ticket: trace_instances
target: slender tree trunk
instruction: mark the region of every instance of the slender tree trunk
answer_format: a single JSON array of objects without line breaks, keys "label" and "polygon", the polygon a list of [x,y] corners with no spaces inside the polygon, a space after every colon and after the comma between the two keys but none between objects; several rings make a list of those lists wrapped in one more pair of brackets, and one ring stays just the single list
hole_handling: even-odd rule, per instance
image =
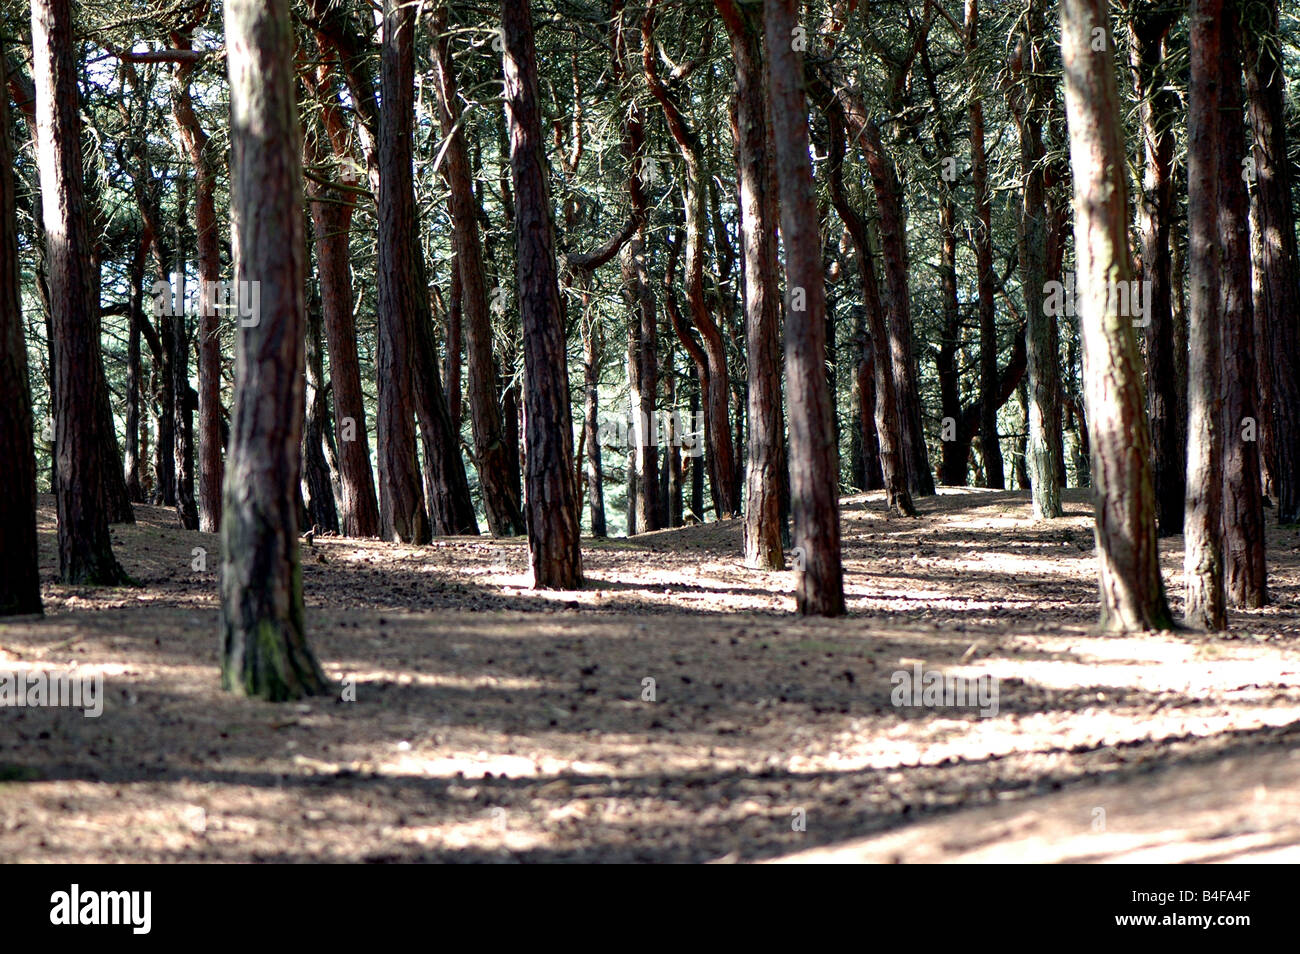
[{"label": "slender tree trunk", "polygon": [[781,475],[785,468],[780,360],[781,332],[775,232],[780,213],[778,188],[771,160],[774,150],[766,112],[762,55],[763,24],[759,12],[743,9],[733,0],[715,0],[730,36],[735,78],[735,140],[737,144],[743,262],[745,330],[749,423],[745,475],[745,561],[750,567],[784,569],[782,540]]},{"label": "slender tree trunk", "polygon": [[1071,161],[1074,181],[1075,240],[1079,293],[1079,319],[1084,348],[1086,399],[1090,428],[1102,630],[1118,632],[1172,628],[1159,567],[1150,458],[1150,442],[1137,341],[1131,317],[1115,314],[1111,283],[1130,281],[1131,271],[1127,241],[1128,193],[1113,47],[1105,0],[1063,0],[1061,8],[1062,42]]},{"label": "slender tree trunk", "polygon": [[411,125],[413,112],[413,58],[414,8],[397,0],[385,0],[382,45],[382,118],[379,131],[378,156],[379,171],[377,264],[378,318],[377,325],[378,433],[381,536],[390,541],[427,543],[431,536],[416,448],[414,363],[416,351],[412,300],[427,296],[425,288],[415,286],[418,278],[412,257],[419,247],[413,208]]},{"label": "slender tree trunk", "polygon": [[1228,24],[1221,34],[1220,94],[1221,98],[1219,237],[1221,259],[1222,341],[1222,387],[1224,419],[1224,586],[1230,605],[1255,609],[1267,603],[1263,502],[1259,447],[1259,415],[1256,409],[1257,387],[1249,230],[1249,196],[1241,170],[1247,155],[1242,80],[1242,52],[1237,25],[1241,19],[1241,0],[1226,0],[1224,14]]},{"label": "slender tree trunk", "polygon": [[1012,111],[1019,132],[1023,197],[1017,232],[1023,294],[1026,310],[1027,388],[1025,465],[1028,473],[1035,519],[1048,519],[1063,516],[1059,489],[1064,482],[1060,410],[1059,337],[1056,315],[1046,313],[1042,296],[1047,283],[1048,221],[1046,170],[1047,153],[1043,137],[1044,114],[1050,101],[1050,90],[1043,78],[1045,25],[1041,0],[1031,2],[1024,27],[1017,39],[1010,65],[1015,85],[1010,87]]},{"label": "slender tree trunk", "polygon": [[136,248],[129,273],[131,285],[129,304],[129,318],[127,368],[127,399],[125,419],[124,467],[129,497],[133,503],[144,503],[146,499],[141,480],[142,470],[140,404],[142,394],[141,329],[143,318],[143,288],[147,251],[147,240],[142,238]]},{"label": "slender tree trunk", "polygon": [[326,437],[329,427],[329,414],[325,396],[320,301],[315,299],[307,304],[305,336],[305,412],[302,442],[302,492],[310,522],[308,527],[319,532],[339,534],[339,522],[329,464],[325,455]]},{"label": "slender tree trunk", "polygon": [[1258,231],[1261,237],[1255,321],[1264,343],[1258,354],[1261,367],[1269,367],[1272,373],[1272,442],[1279,523],[1288,524],[1300,521],[1300,260],[1297,245],[1285,105],[1285,77],[1280,56],[1277,4],[1252,4],[1245,34],[1246,83],[1249,97],[1255,167],[1254,199]]},{"label": "slender tree trunk", "polygon": [[513,536],[525,532],[519,498],[511,494],[513,488],[506,469],[508,463],[500,407],[496,398],[496,370],[478,219],[479,209],[474,195],[466,136],[461,124],[458,86],[451,49],[451,38],[446,29],[447,5],[439,4],[431,26],[437,37],[433,47],[437,81],[439,119],[446,142],[441,168],[448,185],[456,267],[459,273],[464,327],[467,349],[468,393],[479,482],[490,532],[495,536]]},{"label": "slender tree trunk", "polygon": [[187,182],[183,174],[179,177],[177,202],[178,214],[175,243],[176,254],[174,278],[177,305],[172,316],[172,352],[171,364],[174,399],[174,422],[173,429],[176,482],[176,512],[180,527],[189,530],[199,530],[199,518],[195,490],[193,419],[189,398],[189,320],[187,312],[186,264],[183,224],[188,216],[188,193]]},{"label": "slender tree trunk", "polygon": [[599,389],[600,351],[599,331],[593,320],[584,319],[583,327],[585,410],[583,431],[586,450],[586,473],[593,538],[605,538],[607,534],[602,465],[602,454],[599,439]]},{"label": "slender tree trunk", "polygon": [[[219,323],[214,292],[220,269],[220,253],[215,201],[216,181],[209,162],[208,137],[194,112],[190,90],[191,64],[182,63],[178,67],[172,98],[173,113],[182,142],[189,156],[194,176],[198,275],[200,282],[198,333],[199,350],[198,429],[199,485],[198,502],[198,528],[204,532],[218,532],[222,497],[221,477],[222,467],[220,386],[221,362]],[[188,34],[174,34],[173,38],[183,50],[191,47]]]},{"label": "slender tree trunk", "polygon": [[802,615],[840,616],[845,613],[840,547],[838,488],[838,450],[835,445],[825,365],[826,354],[825,327],[826,303],[820,240],[809,155],[809,129],[802,56],[791,41],[797,21],[798,0],[764,0],[765,43],[773,139],[775,143],[788,302],[786,317],[786,371],[790,410],[790,477],[794,531],[797,608]]},{"label": "slender tree trunk", "polygon": [[[5,465],[0,470],[0,616],[43,613],[40,589],[36,519],[36,466],[34,452],[35,437],[25,337],[20,295],[15,186],[9,132],[8,94],[0,84],[0,446],[7,448]],[[3,41],[0,41],[0,69],[8,63]]]},{"label": "slender tree trunk", "polygon": [[524,332],[526,477],[525,503],[533,584],[536,588],[569,589],[582,585],[579,524],[573,474],[572,431],[563,306],[560,296],[539,106],[537,68],[530,0],[501,0],[505,95],[510,141],[510,161],[515,200],[516,281],[519,311]]},{"label": "slender tree trunk", "polygon": [[[997,404],[995,396],[998,380],[998,353],[990,191],[985,143],[983,100],[976,84],[972,89],[968,110],[969,115],[972,173],[976,218],[973,234],[978,281],[980,346],[980,438],[985,464],[986,486],[996,489],[1005,489],[1004,467],[997,427]],[[977,50],[978,0],[965,0],[966,41],[969,56]]]},{"label": "slender tree trunk", "polygon": [[864,150],[880,217],[881,255],[884,267],[890,362],[896,392],[903,450],[909,488],[912,495],[932,495],[935,491],[933,475],[929,465],[923,430],[916,367],[913,352],[904,197],[896,166],[884,149],[879,130],[868,114],[860,97],[841,79],[819,65],[818,76],[834,93],[843,109],[848,134]]},{"label": "slender tree trunk", "polygon": [[1222,546],[1222,468],[1221,315],[1220,278],[1222,266],[1219,229],[1220,178],[1235,171],[1220,169],[1222,125],[1217,117],[1222,104],[1219,74],[1222,64],[1220,52],[1223,0],[1192,0],[1189,25],[1190,68],[1188,148],[1190,293],[1188,394],[1190,419],[1184,528],[1185,546],[1186,623],[1212,630],[1227,629]]},{"label": "slender tree trunk", "polygon": [[231,163],[232,203],[237,239],[235,275],[238,289],[258,288],[258,305],[237,331],[235,391],[222,526],[222,683],[225,690],[276,702],[329,691],[327,680],[306,642],[296,504],[304,392],[305,252],[300,134],[293,88],[292,31],[287,0],[225,0],[224,13],[231,106]]},{"label": "slender tree trunk", "polygon": [[845,145],[843,114],[838,104],[832,102],[827,106],[830,129],[830,188],[832,201],[852,240],[856,256],[865,317],[870,331],[870,352],[873,358],[875,431],[879,444],[879,459],[887,506],[890,511],[905,516],[916,515],[906,476],[905,456],[895,379],[890,365],[873,357],[885,354],[889,346],[873,259],[870,253],[866,222],[848,200],[843,181],[843,164]]},{"label": "slender tree trunk", "polygon": [[35,70],[38,155],[48,262],[52,340],[60,577],[64,582],[112,585],[130,582],[112,552],[105,498],[107,470],[120,462],[104,459],[103,423],[105,387],[100,351],[100,330],[83,188],[80,105],[71,8],[69,0],[35,0],[32,5],[32,29]]},{"label": "slender tree trunk", "polygon": [[[381,525],[371,462],[369,435],[361,383],[353,303],[350,245],[350,231],[356,204],[356,175],[351,171],[347,132],[331,75],[322,68],[319,89],[322,93],[322,115],[339,167],[339,189],[309,180],[308,188],[315,241],[323,322],[330,359],[330,378],[338,452],[342,533],[349,537],[380,537]],[[322,159],[310,136],[306,142],[315,165]]]},{"label": "slender tree trunk", "polygon": [[674,100],[658,75],[653,32],[655,9],[659,0],[649,0],[642,24],[642,49],[643,63],[651,92],[663,107],[670,131],[683,158],[686,238],[685,263],[685,288],[692,322],[699,332],[706,361],[705,394],[710,473],[716,513],[720,519],[738,514],[740,510],[729,411],[730,388],[725,340],[706,302],[703,276],[706,217],[702,147],[697,134],[687,124],[684,113]]},{"label": "slender tree trunk", "polygon": [[1151,419],[1158,530],[1162,536],[1182,533],[1186,470],[1186,446],[1178,407],[1172,293],[1171,225],[1175,210],[1173,187],[1175,124],[1181,107],[1166,71],[1168,33],[1181,14],[1175,7],[1146,1],[1134,6],[1130,58],[1141,119],[1145,157],[1143,189],[1139,206],[1142,246],[1142,278],[1150,283],[1145,328],[1148,389],[1148,412]]}]

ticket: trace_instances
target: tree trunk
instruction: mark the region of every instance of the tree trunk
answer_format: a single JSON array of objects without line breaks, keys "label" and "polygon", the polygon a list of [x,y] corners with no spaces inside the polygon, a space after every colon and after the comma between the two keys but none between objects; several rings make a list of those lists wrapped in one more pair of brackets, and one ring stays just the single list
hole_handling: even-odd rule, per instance
[{"label": "tree trunk", "polygon": [[195,488],[193,418],[188,397],[190,392],[188,367],[189,347],[186,280],[186,263],[183,224],[188,216],[188,196],[187,181],[182,173],[178,178],[175,270],[173,274],[176,307],[172,316],[172,351],[171,361],[174,420],[173,429],[176,482],[176,511],[179,524],[184,530],[199,530],[199,519]]},{"label": "tree trunk", "polygon": [[[330,359],[330,378],[338,452],[342,534],[349,537],[379,537],[382,531],[370,457],[370,444],[360,374],[355,325],[349,237],[356,203],[357,176],[352,171],[347,129],[341,113],[338,94],[329,71],[322,66],[319,76],[323,120],[338,164],[338,188],[331,188],[309,179],[308,188],[315,241],[323,323]],[[322,158],[311,136],[305,142],[314,165]]]},{"label": "tree trunk", "polygon": [[782,541],[781,476],[785,467],[780,357],[781,329],[775,231],[780,213],[775,172],[771,160],[774,150],[766,112],[762,55],[762,21],[759,12],[741,8],[734,0],[715,0],[727,27],[734,63],[735,91],[735,141],[737,145],[743,263],[748,429],[745,476],[745,560],[748,566],[765,569],[784,569]]},{"label": "tree trunk", "polygon": [[411,127],[413,112],[413,58],[414,8],[394,0],[385,0],[382,45],[382,119],[379,130],[378,156],[379,174],[377,264],[377,330],[378,434],[381,537],[394,542],[425,543],[431,538],[415,441],[415,336],[412,301],[427,296],[425,288],[417,286],[416,268],[412,258],[418,246],[413,204]]},{"label": "tree trunk", "polygon": [[305,414],[302,442],[302,492],[309,520],[308,526],[315,531],[334,534],[339,534],[339,523],[330,470],[325,451],[325,444],[329,426],[329,414],[325,397],[320,303],[318,298],[307,303],[305,337]]},{"label": "tree trunk", "polygon": [[843,110],[848,133],[864,150],[880,217],[881,252],[884,265],[890,365],[895,384],[904,460],[911,495],[932,495],[935,491],[933,475],[929,465],[922,425],[916,366],[913,353],[905,211],[902,185],[892,158],[885,152],[878,128],[869,116],[859,96],[841,79],[819,65],[818,76],[836,96]]},{"label": "tree trunk", "polygon": [[1246,30],[1246,76],[1255,165],[1254,199],[1260,243],[1259,281],[1256,293],[1255,320],[1264,342],[1258,354],[1261,367],[1270,367],[1272,382],[1272,445],[1279,523],[1290,524],[1300,520],[1300,271],[1291,188],[1292,184],[1285,110],[1285,78],[1279,53],[1277,4],[1253,4]]},{"label": "tree trunk", "polygon": [[802,58],[791,40],[797,21],[798,0],[764,0],[764,17],[770,106],[780,200],[780,225],[784,248],[788,305],[786,316],[786,371],[790,411],[790,465],[797,609],[803,615],[839,616],[845,613],[840,547],[838,487],[838,450],[834,442],[830,395],[826,375],[826,303],[820,240],[809,153],[809,128]]},{"label": "tree trunk", "polygon": [[100,356],[99,309],[95,297],[83,183],[80,103],[70,0],[35,0],[32,5],[32,29],[35,70],[38,155],[48,262],[52,333],[58,524],[60,576],[64,582],[112,585],[131,582],[113,555],[104,496],[108,469],[120,462],[104,459],[103,419],[106,390]]},{"label": "tree trunk", "polygon": [[649,1],[642,23],[642,49],[643,63],[651,92],[663,107],[668,126],[682,156],[685,168],[683,185],[686,229],[685,288],[692,322],[699,332],[706,361],[705,394],[710,473],[716,513],[720,519],[738,514],[740,510],[729,411],[730,388],[725,340],[707,305],[703,277],[706,216],[704,191],[706,186],[702,162],[702,150],[697,134],[687,125],[685,117],[658,75],[653,34],[656,0]]},{"label": "tree trunk", "polygon": [[1222,491],[1223,417],[1221,411],[1221,321],[1220,279],[1222,266],[1219,223],[1220,179],[1236,171],[1220,169],[1222,125],[1217,117],[1222,104],[1219,74],[1222,64],[1220,52],[1223,0],[1193,0],[1189,16],[1190,67],[1188,148],[1190,293],[1188,394],[1189,416],[1185,520],[1185,618],[1188,624],[1212,630],[1227,629],[1222,548]]},{"label": "tree trunk", "polygon": [[573,474],[572,431],[563,306],[560,297],[538,96],[537,68],[530,0],[502,0],[504,86],[510,141],[510,161],[515,200],[516,280],[519,312],[522,320],[525,374],[525,503],[533,584],[536,588],[571,589],[582,585],[579,524]]},{"label": "tree trunk", "polygon": [[1044,308],[1043,294],[1048,280],[1048,222],[1046,171],[1047,154],[1043,138],[1044,115],[1051,100],[1051,90],[1043,78],[1045,25],[1041,2],[1035,0],[1030,6],[1009,65],[1016,85],[1009,88],[1012,111],[1019,133],[1023,195],[1017,235],[1026,315],[1027,382],[1027,431],[1025,455],[1035,519],[1042,520],[1063,516],[1059,489],[1063,483],[1061,417],[1059,399],[1059,335],[1056,316]]},{"label": "tree trunk", "polygon": [[1223,450],[1224,582],[1227,600],[1237,607],[1258,608],[1269,602],[1267,596],[1262,485],[1259,450],[1259,415],[1256,409],[1257,387],[1249,230],[1249,197],[1241,168],[1247,156],[1242,80],[1242,51],[1237,28],[1243,7],[1239,0],[1227,0],[1224,12],[1230,26],[1221,32],[1220,117],[1219,242],[1221,259],[1222,343]]},{"label": "tree trunk", "polygon": [[506,471],[508,460],[503,434],[502,417],[496,395],[497,371],[493,355],[491,317],[488,304],[476,199],[474,195],[466,136],[461,124],[459,94],[451,48],[451,35],[446,31],[447,5],[439,4],[431,26],[437,38],[433,46],[439,118],[446,143],[441,167],[449,188],[449,205],[455,251],[455,264],[460,276],[461,303],[467,354],[468,390],[476,463],[483,502],[490,532],[495,536],[514,536],[524,532],[522,510]]},{"label": "tree trunk", "polygon": [[[1094,485],[1095,530],[1098,554],[1102,630],[1117,632],[1172,628],[1159,568],[1150,459],[1150,441],[1137,342],[1131,317],[1118,315],[1112,303],[1111,284],[1132,279],[1127,240],[1128,190],[1112,41],[1105,0],[1062,0],[1062,45],[1071,161],[1074,182],[1075,238],[1080,328],[1084,345],[1084,371]],[[1104,39],[1097,50],[1095,37]]]},{"label": "tree trunk", "polygon": [[327,692],[328,682],[306,642],[296,502],[304,393],[305,252],[300,135],[293,87],[292,32],[287,0],[225,0],[224,13],[231,106],[231,202],[237,237],[235,276],[238,290],[258,288],[258,305],[237,331],[235,391],[222,523],[222,685],[227,691],[276,702]]},{"label": "tree trunk", "polygon": [[[972,174],[976,219],[972,235],[975,248],[978,286],[980,347],[980,437],[984,458],[986,486],[993,489],[1005,489],[1005,473],[997,427],[997,407],[995,396],[998,379],[998,353],[990,191],[985,143],[983,100],[975,84],[971,92],[968,110],[969,115]],[[966,43],[968,55],[973,55],[977,48],[978,0],[965,0]]]},{"label": "tree trunk", "polygon": [[[0,616],[43,613],[40,589],[36,519],[36,466],[34,452],[35,437],[23,318],[21,309],[13,155],[9,139],[8,94],[0,84],[0,445],[7,449],[5,466],[0,469]],[[0,40],[0,69],[8,63],[4,43]]]},{"label": "tree trunk", "polygon": [[874,356],[886,354],[889,344],[874,264],[869,248],[866,222],[849,201],[843,182],[843,162],[846,148],[842,108],[832,100],[826,107],[830,128],[830,189],[832,201],[851,238],[854,247],[866,321],[870,331],[870,342],[864,345],[864,358],[870,353],[874,380],[874,431],[879,443],[879,461],[888,510],[903,516],[915,516],[915,509],[908,486],[896,383],[890,365]]},{"label": "tree trunk", "polygon": [[130,282],[128,346],[127,359],[127,396],[125,420],[124,467],[129,497],[133,503],[144,503],[146,499],[141,480],[142,469],[140,404],[142,393],[142,378],[141,347],[143,312],[143,289],[148,241],[143,237],[136,247],[129,273]]},{"label": "tree trunk", "polygon": [[[215,201],[216,181],[209,162],[207,136],[194,112],[190,90],[191,64],[183,63],[178,66],[172,97],[173,115],[193,169],[196,201],[195,216],[198,269],[200,284],[198,331],[199,340],[198,439],[199,476],[198,528],[204,532],[218,532],[222,498],[222,462],[220,384],[221,369],[220,324],[214,293],[220,270],[220,254]],[[191,49],[188,33],[173,34],[180,49]]]}]

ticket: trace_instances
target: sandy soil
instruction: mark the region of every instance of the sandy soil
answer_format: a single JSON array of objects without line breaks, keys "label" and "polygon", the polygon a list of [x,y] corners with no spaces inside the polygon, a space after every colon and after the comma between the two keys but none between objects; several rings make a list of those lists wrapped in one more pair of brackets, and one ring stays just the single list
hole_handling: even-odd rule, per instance
[{"label": "sandy soil", "polygon": [[[886,518],[878,494],[844,500],[847,619],[805,621],[794,616],[790,574],[752,571],[739,564],[740,526],[732,521],[605,542],[583,541],[588,585],[582,592],[531,593],[522,542],[454,537],[424,548],[318,537],[304,557],[310,638],[329,675],[356,693],[275,707],[222,694],[217,670],[217,538],[176,530],[171,512],[142,506],[138,525],[113,528],[119,558],[144,585],[134,590],[58,586],[51,500],[41,500],[42,560],[47,617],[0,622],[0,671],[32,667],[104,674],[107,702],[98,720],[69,709],[0,708],[0,858],[26,862],[311,861],[924,861],[1297,860],[1300,838],[1300,540],[1295,529],[1269,528],[1272,607],[1233,615],[1230,637],[1185,633],[1118,638],[1097,636],[1091,512],[1081,491],[1066,492],[1068,519],[1035,526],[1024,494],[953,490],[922,502],[918,520]],[[892,673],[923,669],[999,679],[999,712],[986,718],[970,707],[895,707]],[[1180,610],[1181,537],[1161,545],[1172,604]],[[206,569],[194,570],[195,547],[206,547]]]}]

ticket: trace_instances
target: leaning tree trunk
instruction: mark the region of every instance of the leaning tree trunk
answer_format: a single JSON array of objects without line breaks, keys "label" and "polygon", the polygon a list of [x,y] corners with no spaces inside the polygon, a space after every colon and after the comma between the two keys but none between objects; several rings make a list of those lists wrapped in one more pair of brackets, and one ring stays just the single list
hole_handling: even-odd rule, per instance
[{"label": "leaning tree trunk", "polygon": [[879,445],[879,461],[887,509],[902,516],[915,516],[915,509],[908,486],[898,402],[891,366],[879,357],[887,352],[888,343],[875,268],[868,245],[867,224],[848,199],[843,180],[843,162],[846,149],[842,108],[831,100],[827,105],[830,133],[829,171],[832,203],[844,224],[854,247],[866,321],[870,331],[869,341],[864,345],[864,355],[870,354],[874,381],[874,431]]},{"label": "leaning tree trunk", "polygon": [[582,585],[578,508],[574,480],[572,430],[563,307],[560,299],[550,198],[548,194],[539,102],[537,68],[530,0],[501,0],[505,96],[510,142],[510,162],[515,199],[516,282],[519,312],[522,320],[525,375],[525,506],[533,584],[536,588],[569,589]]},{"label": "leaning tree trunk", "polygon": [[781,378],[779,359],[781,328],[775,231],[779,214],[778,189],[771,160],[773,142],[767,118],[762,59],[762,17],[741,7],[733,0],[715,0],[728,30],[735,68],[735,140],[737,144],[743,259],[748,429],[745,477],[745,562],[753,568],[783,569],[781,482],[785,467]]},{"label": "leaning tree trunk", "polygon": [[411,258],[418,246],[414,218],[411,161],[411,126],[413,106],[413,58],[414,8],[397,0],[385,0],[382,47],[382,106],[378,150],[379,177],[377,263],[377,346],[379,479],[381,535],[391,541],[425,543],[431,538],[416,447],[414,378],[415,334],[411,304],[416,297],[426,298],[427,290],[415,287],[415,268]]},{"label": "leaning tree trunk", "polygon": [[107,470],[120,462],[105,459],[105,443],[101,431],[106,409],[102,405],[106,391],[100,356],[99,311],[92,268],[83,183],[80,103],[70,0],[35,0],[31,6],[38,136],[37,141],[45,233],[48,246],[49,289],[52,341],[60,578],[65,582],[111,585],[130,582],[112,552],[105,501]]},{"label": "leaning tree trunk", "polygon": [[460,277],[461,306],[467,355],[468,389],[476,465],[489,531],[495,536],[514,536],[524,532],[521,507],[508,472],[509,457],[504,438],[504,429],[496,392],[497,369],[493,355],[491,317],[488,305],[479,223],[479,208],[474,193],[466,136],[462,127],[458,88],[451,49],[451,36],[446,32],[447,4],[438,6],[432,26],[437,38],[433,47],[437,80],[438,112],[445,143],[441,167],[449,188],[449,204],[455,250],[454,265]]},{"label": "leaning tree trunk", "polygon": [[789,396],[790,466],[797,609],[803,615],[840,616],[845,612],[840,546],[838,487],[838,450],[834,442],[831,401],[826,374],[826,302],[820,241],[809,154],[809,128],[802,59],[791,40],[797,21],[798,0],[765,0],[764,16],[770,107],[780,198],[780,224],[785,254],[788,305],[786,316],[786,373]]},{"label": "leaning tree trunk", "polygon": [[1243,174],[1237,172],[1247,154],[1242,85],[1242,52],[1237,30],[1242,6],[1238,0],[1227,0],[1224,11],[1230,25],[1222,32],[1220,80],[1221,111],[1219,205],[1218,225],[1221,262],[1222,339],[1221,343],[1224,453],[1223,468],[1224,583],[1227,600],[1237,607],[1258,608],[1267,603],[1262,483],[1259,448],[1259,415],[1256,409],[1256,366],[1249,231],[1249,200]]},{"label": "leaning tree trunk", "polygon": [[[20,299],[15,190],[12,153],[9,138],[8,94],[0,85],[0,445],[7,449],[5,465],[0,470],[0,616],[41,613],[43,609],[40,591],[36,521],[36,472],[33,419],[26,345]],[[0,64],[7,64],[4,43],[0,40]]]},{"label": "leaning tree trunk", "polygon": [[1292,200],[1292,178],[1285,111],[1285,77],[1280,56],[1277,3],[1253,4],[1248,11],[1245,64],[1255,165],[1254,197],[1260,252],[1255,321],[1264,345],[1257,355],[1261,365],[1272,365],[1272,426],[1278,518],[1283,525],[1300,521],[1300,256],[1297,252],[1296,224]]},{"label": "leaning tree trunk", "polygon": [[1217,117],[1222,104],[1219,84],[1222,0],[1193,0],[1190,12],[1190,66],[1188,152],[1189,283],[1189,353],[1188,386],[1189,416],[1185,519],[1185,621],[1210,630],[1227,629],[1222,547],[1222,442],[1220,334],[1222,303],[1220,299],[1219,178],[1237,171],[1220,169],[1222,125]]},{"label": "leaning tree trunk", "polygon": [[304,392],[305,252],[300,135],[293,86],[292,31],[287,0],[226,0],[224,11],[231,108],[231,201],[237,235],[235,276],[238,289],[257,287],[259,308],[239,323],[236,350],[236,378],[222,527],[222,688],[275,702],[327,692],[328,682],[306,642],[296,504]]},{"label": "leaning tree trunk", "polygon": [[704,378],[710,473],[716,513],[719,518],[733,517],[740,511],[729,412],[730,385],[725,340],[707,304],[703,278],[707,180],[704,172],[702,148],[697,132],[688,126],[686,117],[659,76],[653,35],[656,0],[650,0],[642,22],[642,55],[644,69],[651,92],[663,108],[669,130],[683,159],[684,173],[683,188],[686,232],[685,269],[685,288],[691,319],[700,336],[705,359]]},{"label": "leaning tree trunk", "polygon": [[[1084,347],[1085,385],[1094,485],[1095,530],[1098,554],[1102,630],[1119,632],[1172,628],[1159,567],[1150,458],[1150,440],[1137,341],[1131,317],[1116,314],[1111,288],[1132,278],[1127,239],[1128,189],[1112,41],[1105,0],[1062,0],[1062,46],[1074,197],[1079,320]],[[1093,36],[1104,39],[1099,50]]]}]

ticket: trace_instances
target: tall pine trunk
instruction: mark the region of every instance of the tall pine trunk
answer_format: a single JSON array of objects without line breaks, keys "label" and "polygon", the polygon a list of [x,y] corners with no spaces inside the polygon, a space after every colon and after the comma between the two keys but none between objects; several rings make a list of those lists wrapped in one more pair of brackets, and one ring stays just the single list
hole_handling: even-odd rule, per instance
[{"label": "tall pine trunk", "polygon": [[525,430],[525,507],[533,585],[538,588],[569,589],[582,585],[578,506],[574,481],[573,442],[563,306],[560,296],[538,91],[537,65],[530,0],[501,0],[504,85],[510,144],[510,163],[515,200],[516,284],[519,311],[523,325]]},{"label": "tall pine trunk", "polygon": [[780,211],[772,159],[773,149],[764,96],[761,18],[730,0],[715,0],[730,36],[735,78],[735,139],[737,144],[743,260],[745,329],[749,424],[745,476],[745,562],[752,567],[783,569],[781,485],[785,464],[780,363],[780,321],[775,232]]},{"label": "tall pine trunk", "polygon": [[809,126],[802,57],[792,44],[799,0],[764,0],[764,16],[768,87],[780,198],[780,222],[785,255],[787,309],[785,318],[786,371],[790,411],[790,469],[797,608],[802,615],[840,616],[845,612],[840,546],[838,487],[838,450],[834,441],[831,400],[826,373],[826,298],[809,148]]},{"label": "tall pine trunk", "polygon": [[328,682],[306,642],[298,532],[297,499],[304,391],[305,252],[300,135],[293,81],[293,36],[287,0],[226,0],[224,9],[231,108],[231,163],[232,203],[237,239],[235,276],[238,290],[257,288],[259,306],[237,331],[235,391],[222,526],[222,685],[228,691],[276,702],[327,692]]},{"label": "tall pine trunk", "polygon": [[1078,284],[1078,311],[1084,351],[1085,397],[1089,424],[1100,591],[1100,623],[1102,630],[1120,632],[1172,628],[1159,567],[1149,441],[1140,359],[1132,317],[1117,314],[1112,287],[1132,279],[1127,238],[1129,215],[1127,178],[1108,5],[1104,0],[1063,0],[1061,8],[1062,42],[1071,163],[1074,182],[1074,226]]},{"label": "tall pine trunk", "polygon": [[64,582],[112,585],[130,581],[112,553],[106,490],[110,468],[121,466],[118,460],[108,459],[102,430],[107,413],[100,338],[100,322],[83,184],[80,102],[70,0],[35,0],[32,5],[32,29],[35,70],[38,157],[48,264],[54,389],[54,410],[60,577]]},{"label": "tall pine trunk", "polygon": [[387,540],[425,544],[431,537],[415,440],[415,330],[411,302],[428,294],[418,286],[413,256],[418,246],[413,206],[411,125],[413,108],[413,58],[414,8],[397,0],[385,0],[382,45],[382,117],[379,127],[378,159],[379,175],[377,263],[377,346],[379,483],[381,534]]},{"label": "tall pine trunk", "polygon": [[1184,529],[1185,620],[1188,624],[1211,630],[1227,629],[1223,568],[1222,490],[1223,418],[1221,411],[1221,258],[1219,222],[1220,179],[1237,172],[1220,168],[1222,125],[1217,117],[1222,104],[1218,73],[1222,66],[1220,47],[1224,0],[1193,0],[1189,16],[1190,66],[1188,152],[1189,283],[1188,451]]}]

